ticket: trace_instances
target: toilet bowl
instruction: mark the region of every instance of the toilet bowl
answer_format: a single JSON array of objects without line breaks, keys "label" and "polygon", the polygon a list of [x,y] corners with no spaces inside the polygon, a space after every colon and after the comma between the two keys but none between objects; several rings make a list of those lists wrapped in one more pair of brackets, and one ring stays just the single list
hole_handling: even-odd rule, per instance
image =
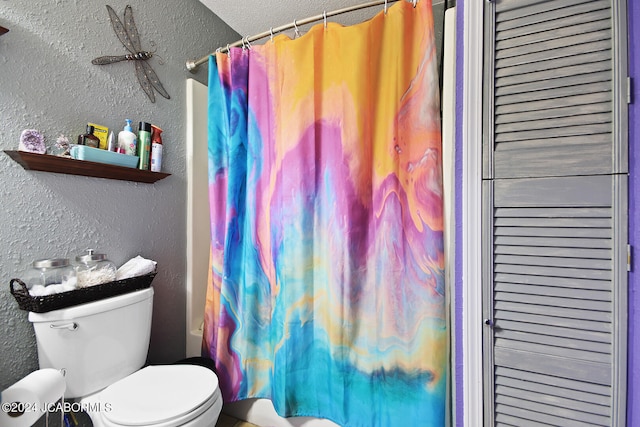
[{"label": "toilet bowl", "polygon": [[215,373],[207,367],[189,364],[159,365],[143,367],[146,359],[150,336],[153,287],[81,305],[43,313],[29,313],[29,321],[34,324],[40,369],[53,368],[65,371],[66,399],[72,398],[80,408],[88,413],[95,427],[214,427],[222,407],[222,398]]}]

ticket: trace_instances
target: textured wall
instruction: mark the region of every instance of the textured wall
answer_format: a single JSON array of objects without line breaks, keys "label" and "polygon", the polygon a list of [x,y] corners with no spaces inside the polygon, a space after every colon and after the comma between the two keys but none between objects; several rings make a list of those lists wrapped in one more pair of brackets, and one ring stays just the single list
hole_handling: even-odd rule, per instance
[{"label": "textured wall", "polygon": [[124,49],[111,29],[104,1],[17,0],[0,2],[0,24],[11,31],[0,38],[0,150],[16,150],[22,129],[39,128],[52,143],[61,132],[74,140],[89,120],[119,130],[127,118],[151,122],[163,128],[164,152],[163,170],[173,175],[154,184],[148,184],[27,171],[0,152],[0,243],[0,391],[37,368],[36,342],[26,312],[20,310],[8,290],[8,282],[36,258],[74,256],[90,247],[105,253],[118,265],[139,254],[159,262],[159,273],[153,283],[156,291],[149,361],[153,363],[174,361],[184,356],[185,326],[185,199],[186,183],[184,147],[185,125],[185,79],[192,77],[206,83],[207,66],[194,75],[185,70],[184,60],[202,56],[220,45],[235,41],[240,37],[197,0],[108,2],[121,16],[126,4],[131,4],[144,49],[151,49],[150,41],[157,43],[157,54],[164,59],[164,66],[154,57],[150,62],[172,98],[167,100],[157,95],[155,105],[149,101],[136,80],[133,64],[124,62],[106,66],[94,66],[89,62],[96,56],[125,54]]}]

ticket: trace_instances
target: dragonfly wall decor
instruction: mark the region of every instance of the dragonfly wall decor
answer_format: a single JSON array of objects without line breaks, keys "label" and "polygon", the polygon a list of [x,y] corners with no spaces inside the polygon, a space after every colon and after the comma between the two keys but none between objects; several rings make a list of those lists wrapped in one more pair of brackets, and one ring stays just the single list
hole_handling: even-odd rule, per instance
[{"label": "dragonfly wall decor", "polygon": [[97,65],[105,65],[127,60],[128,61],[134,61],[136,75],[140,84],[152,103],[155,102],[155,97],[154,90],[167,99],[171,98],[162,85],[157,75],[147,60],[153,56],[153,52],[145,51],[142,50],[140,39],[134,20],[131,6],[127,5],[124,12],[124,25],[113,9],[107,4],[107,8],[112,26],[118,38],[126,49],[130,52],[129,54],[112,56],[102,56],[92,60],[92,64]]}]

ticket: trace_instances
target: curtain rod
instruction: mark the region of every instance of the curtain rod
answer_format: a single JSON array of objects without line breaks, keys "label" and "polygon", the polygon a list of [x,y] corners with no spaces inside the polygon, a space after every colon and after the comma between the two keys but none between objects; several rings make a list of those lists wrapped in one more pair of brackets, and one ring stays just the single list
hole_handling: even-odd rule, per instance
[{"label": "curtain rod", "polygon": [[[324,20],[329,17],[379,5],[385,5],[385,14],[387,3],[392,3],[401,0],[377,0],[340,9],[303,19],[296,20],[292,23],[273,28],[273,27],[268,30],[250,37],[246,37],[233,43],[228,45],[197,60],[188,60],[185,67],[190,71],[195,71],[201,65],[207,62],[210,56],[218,52],[226,53],[232,47],[242,46],[257,40],[272,36],[277,33],[290,29],[295,28],[299,25],[303,25],[314,22]],[[412,0],[414,7],[416,6],[417,0]]]}]

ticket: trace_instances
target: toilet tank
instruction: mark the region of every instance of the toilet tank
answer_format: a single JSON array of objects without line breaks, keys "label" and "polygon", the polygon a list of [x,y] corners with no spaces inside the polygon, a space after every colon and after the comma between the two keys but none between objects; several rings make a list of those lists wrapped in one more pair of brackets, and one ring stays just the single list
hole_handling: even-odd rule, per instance
[{"label": "toilet tank", "polygon": [[72,307],[44,313],[29,313],[28,320],[33,323],[37,344],[39,364],[40,368],[65,369],[66,389],[65,398],[76,398],[83,397],[98,391],[138,370],[145,364],[149,345],[152,313],[153,287]]}]

